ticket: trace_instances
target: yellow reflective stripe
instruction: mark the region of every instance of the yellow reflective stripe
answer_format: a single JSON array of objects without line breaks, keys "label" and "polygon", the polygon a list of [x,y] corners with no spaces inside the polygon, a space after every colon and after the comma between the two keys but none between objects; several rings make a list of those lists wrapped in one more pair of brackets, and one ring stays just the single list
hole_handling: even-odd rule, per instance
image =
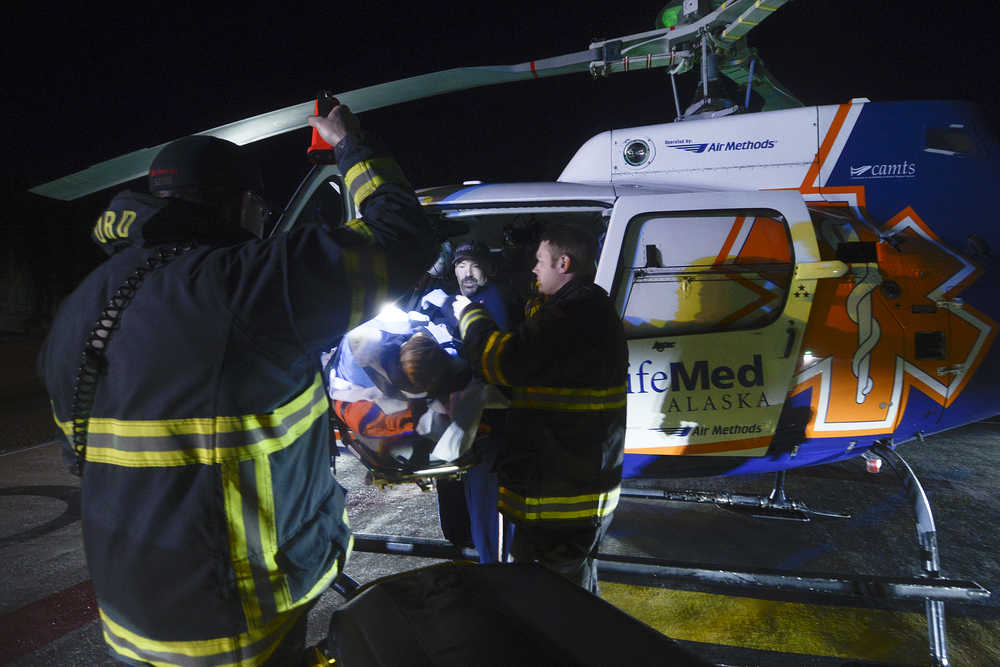
[{"label": "yellow reflective stripe", "polygon": [[492,332],[488,339],[481,357],[481,368],[485,379],[492,384],[497,384],[497,380],[492,374],[489,362],[491,350],[497,342],[500,337],[499,332]]},{"label": "yellow reflective stripe", "polygon": [[549,504],[574,504],[578,503],[596,501],[604,499],[612,499],[617,500],[620,493],[620,486],[605,492],[583,494],[568,496],[553,496],[541,497],[523,496],[501,485],[498,490],[502,494],[510,497],[521,504],[538,506]]},{"label": "yellow reflective stripe", "polygon": [[[386,255],[379,249],[373,247],[360,249],[344,248],[343,253],[347,286],[351,301],[350,314],[348,320],[347,331],[355,328],[368,318],[370,313],[381,307],[388,299],[389,276]],[[374,289],[371,288],[371,282],[374,277]]]},{"label": "yellow reflective stripe", "polygon": [[[149,420],[126,420],[95,417],[89,421],[88,461],[92,450],[97,454],[93,459],[124,465],[147,465],[142,462],[129,462],[128,457],[140,454],[164,458],[162,465],[184,465],[190,463],[214,463],[231,458],[249,459],[256,455],[257,451],[276,451],[273,431],[289,428],[315,411],[318,403],[322,408],[326,402],[321,377],[317,374],[308,388],[289,402],[270,413],[235,417],[214,417]],[[61,422],[56,417],[55,422],[64,433],[71,434],[73,427],[72,421]],[[190,447],[178,449],[177,444],[186,440],[194,444]],[[271,436],[249,442],[252,437]],[[109,460],[117,454],[122,460]],[[148,465],[157,465],[151,458]]]},{"label": "yellow reflective stripe", "polygon": [[627,396],[625,384],[618,386],[600,389],[589,388],[537,387],[513,387],[511,406],[517,408],[551,410],[584,411],[605,411],[619,409],[626,406]]},{"label": "yellow reflective stripe", "polygon": [[269,457],[261,457],[254,460],[258,513],[258,521],[262,554],[274,597],[275,608],[281,613],[292,607],[291,593],[285,577],[274,558],[278,548],[277,523],[270,463]]},{"label": "yellow reflective stripe", "polygon": [[[192,641],[164,641],[147,638],[125,628],[111,619],[103,610],[99,609],[105,641],[119,654],[157,666],[194,665],[210,665],[214,667],[244,666],[259,665],[271,655],[306,609],[300,606],[286,614],[282,614],[263,627],[234,636]],[[262,649],[254,645],[270,639]],[[234,654],[240,655],[236,661],[232,660]],[[132,646],[127,646],[122,642],[127,642]]]},{"label": "yellow reflective stripe", "polygon": [[259,628],[262,614],[256,591],[252,568],[250,564],[243,518],[243,491],[241,487],[239,472],[239,460],[223,461],[221,466],[221,476],[230,550],[230,557],[244,613],[249,628]]},{"label": "yellow reflective stripe", "polygon": [[576,396],[602,398],[615,397],[626,391],[626,387],[624,384],[603,388],[590,388],[537,386],[524,386],[515,388],[519,391],[529,395],[546,396],[574,397]]},{"label": "yellow reflective stripe", "polygon": [[[308,601],[318,596],[325,591],[340,572],[340,564],[339,560],[335,560],[329,569],[318,579],[316,583],[299,601]],[[353,549],[353,535],[350,541]]]},{"label": "yellow reflective stripe", "polygon": [[482,307],[476,307],[471,309],[467,308],[463,314],[459,324],[460,337],[464,339],[470,325],[474,322],[487,317]]},{"label": "yellow reflective stripe", "polygon": [[528,301],[525,305],[524,311],[525,319],[531,319],[540,311],[545,302],[545,297],[534,297]]},{"label": "yellow reflective stripe", "polygon": [[345,182],[358,210],[366,199],[380,187],[387,184],[396,184],[408,189],[412,189],[395,160],[387,157],[382,157],[358,162],[348,170],[345,176]]},{"label": "yellow reflective stripe", "polygon": [[[124,646],[120,645],[109,632],[106,628],[102,628],[102,632],[105,643],[112,648],[112,652],[144,663],[146,661],[136,652]],[[176,663],[172,663],[169,667],[177,667]]]},{"label": "yellow reflective stripe", "polygon": [[360,219],[352,219],[343,224],[343,225],[353,232],[361,236],[367,240],[373,242],[375,239],[374,235],[370,228],[365,222]]},{"label": "yellow reflective stripe", "polygon": [[576,519],[605,516],[616,509],[620,494],[620,487],[601,493],[572,496],[528,497],[522,496],[504,487],[499,487],[498,508],[506,514],[522,520],[555,520]]},{"label": "yellow reflective stripe", "polygon": [[344,267],[351,301],[350,312],[346,329],[350,331],[359,325],[365,319],[364,302],[365,287],[361,282],[362,274],[360,270],[360,258],[357,250],[344,247],[343,252]]},{"label": "yellow reflective stripe", "polygon": [[[330,569],[324,574],[319,579],[313,587],[301,598],[295,602],[304,602],[320,595],[330,585],[340,572],[339,568],[340,564],[340,560],[335,560]],[[347,550],[343,556],[345,565],[353,550],[354,546],[354,537],[352,533],[349,538]],[[346,528],[350,529],[350,525],[346,508],[346,505],[341,519]]]},{"label": "yellow reflective stripe", "polygon": [[514,336],[509,333],[501,334],[498,332],[493,332],[489,338],[482,357],[482,365],[484,373],[484,377],[490,382],[494,384],[509,385],[501,369],[501,358],[502,352],[506,344]]},{"label": "yellow reflective stripe", "polygon": [[60,421],[53,408],[52,416],[54,421],[57,426],[63,433],[65,435],[70,438],[72,437],[72,421]]},{"label": "yellow reflective stripe", "polygon": [[88,446],[86,460],[129,467],[165,467],[197,464],[210,465],[224,461],[235,460],[245,460],[282,450],[297,441],[315,422],[326,414],[327,404],[317,402],[309,413],[290,427],[286,433],[280,436],[265,439],[248,446],[224,449],[206,448],[196,448],[166,451],[154,451],[124,452],[118,449]]},{"label": "yellow reflective stripe", "polygon": [[502,336],[494,357],[494,367],[496,375],[502,385],[509,385],[501,369],[501,360],[504,348],[509,341],[514,335],[507,333]]},{"label": "yellow reflective stripe", "polygon": [[[105,418],[91,418],[86,460],[129,467],[162,467],[198,464],[211,465],[230,460],[246,460],[278,451],[292,444],[320,418],[326,415],[328,403],[320,375],[316,374],[311,386],[288,403],[267,414],[227,417],[160,420],[121,420]],[[72,425],[56,421],[65,432]],[[190,447],[176,447],[186,440],[193,442]],[[248,444],[239,444],[252,437],[259,438]],[[233,441],[238,444],[223,446],[224,440]]]},{"label": "yellow reflective stripe", "polygon": [[89,433],[94,434],[103,433],[121,436],[134,437],[168,436],[190,434],[214,435],[224,433],[246,431],[263,427],[272,427],[280,425],[286,417],[295,413],[313,401],[316,387],[322,385],[321,377],[318,373],[310,386],[286,404],[277,408],[271,413],[236,416],[227,416],[157,420],[121,420],[105,418],[91,418],[89,422]]},{"label": "yellow reflective stripe", "polygon": [[382,305],[388,300],[388,272],[385,254],[381,252],[375,252],[373,259],[373,273],[376,282],[375,287],[375,307],[381,309]]}]

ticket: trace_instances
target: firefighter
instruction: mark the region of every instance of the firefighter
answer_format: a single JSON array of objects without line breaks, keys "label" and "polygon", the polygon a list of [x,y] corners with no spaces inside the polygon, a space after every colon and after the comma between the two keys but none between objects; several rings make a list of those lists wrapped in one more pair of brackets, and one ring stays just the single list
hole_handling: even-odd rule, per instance
[{"label": "firefighter", "polygon": [[627,351],[622,325],[607,294],[593,282],[596,243],[583,228],[555,224],[541,233],[534,270],[540,293],[548,298],[538,311],[513,331],[501,332],[484,306],[459,296],[453,306],[466,357],[486,381],[512,388],[512,402],[508,417],[505,442],[497,460],[500,511],[515,524],[512,551],[514,561],[536,561],[590,591],[598,593],[595,554],[611,520],[619,495],[624,451]]},{"label": "firefighter", "polygon": [[200,135],[170,143],[155,156],[149,174],[150,195],[127,192],[117,195],[94,227],[93,239],[110,255],[62,305],[38,361],[69,456],[82,476],[82,521],[86,555],[98,602],[104,636],[116,661],[133,665],[297,665],[302,658],[306,610],[341,572],[352,546],[343,490],[329,472],[328,402],[320,376],[319,355],[386,300],[402,294],[434,259],[438,245],[403,174],[345,106],[337,106],[325,117],[312,116],[308,121],[331,146],[361,217],[335,229],[315,224],[264,240],[254,239],[245,228],[261,229],[265,215],[258,196],[259,174],[236,144]]}]

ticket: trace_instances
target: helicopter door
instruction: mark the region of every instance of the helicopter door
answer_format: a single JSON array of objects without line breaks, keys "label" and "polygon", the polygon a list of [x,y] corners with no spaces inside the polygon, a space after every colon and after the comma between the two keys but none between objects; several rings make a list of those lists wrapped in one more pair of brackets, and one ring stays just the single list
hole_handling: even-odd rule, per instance
[{"label": "helicopter door", "polygon": [[810,224],[790,226],[788,221],[809,219],[799,196],[783,191],[623,197],[615,204],[596,280],[610,293],[623,320],[629,351],[626,451],[644,454],[758,456],[767,452],[792,380],[813,291],[795,277],[795,253],[817,260],[815,235]]},{"label": "helicopter door", "polygon": [[334,228],[357,215],[351,198],[345,195],[347,189],[336,165],[315,165],[304,178],[293,195],[275,229],[276,232],[284,232],[294,228],[312,224],[324,224]]}]

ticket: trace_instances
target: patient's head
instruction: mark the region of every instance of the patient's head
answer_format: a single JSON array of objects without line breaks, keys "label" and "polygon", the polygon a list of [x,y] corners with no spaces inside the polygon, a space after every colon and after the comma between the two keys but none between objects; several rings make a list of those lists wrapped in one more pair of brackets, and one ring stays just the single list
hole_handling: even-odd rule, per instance
[{"label": "patient's head", "polygon": [[403,388],[410,393],[427,393],[433,395],[443,385],[451,366],[451,358],[445,350],[430,336],[422,332],[414,335],[400,346],[400,363],[404,373],[411,386]]}]

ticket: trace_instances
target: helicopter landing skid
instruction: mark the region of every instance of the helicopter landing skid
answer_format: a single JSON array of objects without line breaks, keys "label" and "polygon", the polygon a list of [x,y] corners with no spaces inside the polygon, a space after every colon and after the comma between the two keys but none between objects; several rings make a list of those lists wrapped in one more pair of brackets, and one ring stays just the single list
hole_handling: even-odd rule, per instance
[{"label": "helicopter landing skid", "polygon": [[774,487],[767,497],[748,494],[717,493],[694,491],[672,491],[666,490],[622,487],[621,497],[711,504],[726,510],[747,514],[759,518],[808,522],[814,519],[849,519],[851,515],[843,512],[825,511],[812,509],[802,502],[788,499],[785,493],[785,479],[786,471],[778,471],[775,475]]},{"label": "helicopter landing skid", "polygon": [[[916,516],[916,528],[924,578],[928,580],[940,580],[940,564],[935,525],[931,507],[925,492],[916,475],[910,466],[895,450],[890,442],[878,442],[870,451],[887,462],[901,480],[908,498],[911,502]],[[928,627],[929,650],[933,665],[942,667],[950,664],[947,651],[944,602],[938,599],[925,598],[925,611]]]}]

